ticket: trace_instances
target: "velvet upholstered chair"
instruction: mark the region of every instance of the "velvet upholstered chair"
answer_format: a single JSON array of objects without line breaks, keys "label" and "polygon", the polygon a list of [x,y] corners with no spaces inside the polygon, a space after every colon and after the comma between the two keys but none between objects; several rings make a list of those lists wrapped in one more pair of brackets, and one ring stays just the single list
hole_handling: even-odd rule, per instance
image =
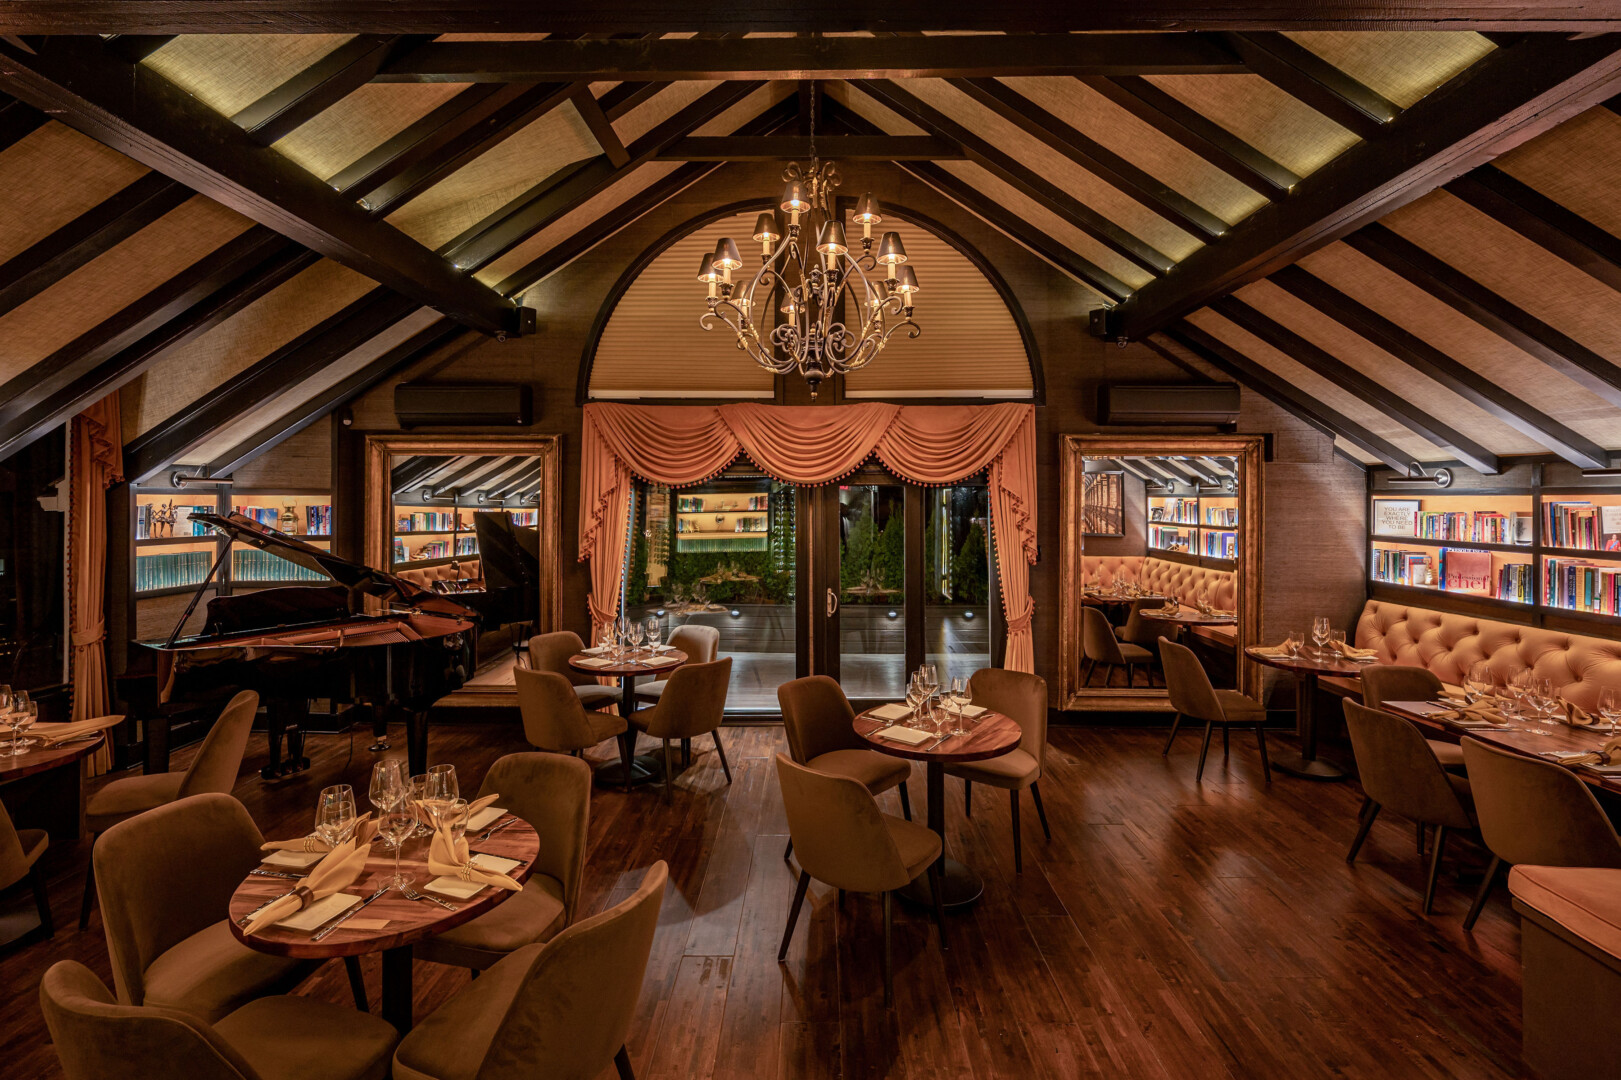
[{"label": "velvet upholstered chair", "polygon": [[625,1043],[639,997],[669,873],[662,860],[648,870],[635,894],[610,910],[573,924],[547,943],[527,946],[505,957],[416,1026],[400,1043],[394,1059],[394,1080],[522,1080],[543,1075],[548,1080],[592,1080],[614,1063],[622,1080],[634,1080]]},{"label": "velvet upholstered chair", "polygon": [[622,763],[628,776],[631,762],[631,740],[627,721],[618,714],[587,710],[566,678],[554,672],[514,669],[514,677],[521,717],[527,741],[537,749],[576,756],[609,738],[618,738]]},{"label": "velvet upholstered chair", "polygon": [[1104,687],[1111,683],[1115,668],[1124,667],[1128,687],[1133,684],[1137,665],[1149,667],[1153,660],[1153,654],[1140,646],[1118,640],[1102,611],[1093,605],[1082,608],[1083,626],[1083,660],[1082,685],[1088,685],[1092,676],[1100,666],[1104,669]]},{"label": "velvet upholstered chair", "polygon": [[1568,768],[1505,750],[1465,737],[1462,743],[1481,834],[1493,856],[1463,925],[1465,930],[1471,930],[1504,864],[1621,869],[1621,838],[1588,786]]},{"label": "velvet upholstered chair", "polygon": [[39,869],[38,861],[47,849],[49,840],[47,831],[38,829],[16,830],[4,806],[0,804],[0,893],[8,890],[26,880],[32,889],[40,922],[39,935],[46,940],[54,936],[54,926],[45,879]]},{"label": "velvet upholstered chair", "polygon": [[143,775],[112,780],[89,798],[85,810],[85,825],[92,838],[92,857],[86,876],[79,923],[80,930],[86,929],[96,892],[96,845],[101,835],[115,825],[147,811],[190,796],[208,793],[229,794],[235,785],[259,701],[257,693],[243,690],[231,699],[202,742],[190,766],[184,772]]},{"label": "velvet upholstered chair", "polygon": [[[910,822],[911,811],[906,783],[912,772],[909,762],[874,750],[854,732],[855,713],[839,683],[826,675],[814,675],[780,684],[777,691],[791,758],[795,763],[832,775],[849,777],[862,783],[873,796],[894,788],[898,790],[903,817]],[[784,853],[785,860],[792,856],[793,843],[790,839]]]},{"label": "velvet upholstered chair", "polygon": [[1222,729],[1224,758],[1228,750],[1230,728],[1234,726],[1253,727],[1256,734],[1265,780],[1270,783],[1270,767],[1264,735],[1265,709],[1260,703],[1234,690],[1215,689],[1196,655],[1185,646],[1161,637],[1160,648],[1168,695],[1176,714],[1162,754],[1168,754],[1183,718],[1204,722],[1205,726],[1195,781],[1201,780],[1213,729],[1218,726]]},{"label": "velvet upholstered chair", "polygon": [[1443,852],[1449,832],[1474,830],[1476,824],[1469,781],[1463,777],[1447,773],[1431,751],[1420,731],[1411,722],[1387,712],[1348,701],[1344,703],[1345,717],[1361,783],[1368,800],[1346,860],[1353,863],[1380,811],[1389,810],[1417,823],[1420,828],[1432,824],[1436,830],[1422,909],[1424,915],[1430,914]]},{"label": "velvet upholstered chair", "polygon": [[261,997],[209,1022],[181,1009],[152,1005],[134,1006],[117,1002],[94,972],[75,961],[60,961],[47,970],[40,984],[40,999],[47,1026],[68,1080],[174,1080],[386,1080],[398,1034],[389,1023],[372,1016],[300,996]]},{"label": "velvet upholstered chair", "polygon": [[528,640],[530,670],[556,673],[567,679],[584,708],[591,710],[616,704],[622,698],[619,689],[599,683],[595,677],[573,669],[567,661],[586,647],[578,635],[570,631],[557,631],[551,633],[533,636]]},{"label": "velvet upholstered chair", "polygon": [[227,924],[230,899],[240,882],[261,863],[263,838],[245,808],[233,797],[217,793],[189,797],[117,824],[102,835],[92,854],[118,1004],[131,1006],[154,1006],[190,1014],[207,1023],[217,1022],[255,998],[286,992],[314,970],[318,962],[285,958],[249,948],[234,938]]},{"label": "velvet upholstered chair", "polygon": [[671,673],[667,686],[656,705],[633,713],[629,720],[635,729],[661,741],[663,745],[664,789],[667,799],[672,795],[673,765],[670,752],[672,740],[687,740],[706,733],[711,735],[727,781],[731,783],[732,778],[719,732],[723,720],[732,664],[730,657],[706,664],[686,664]]},{"label": "velvet upholstered chair", "polygon": [[[687,654],[689,664],[702,664],[714,662],[719,656],[720,630],[714,627],[695,624],[685,624],[672,631],[666,644]],[[641,701],[658,702],[668,682],[668,678],[662,677],[637,686],[634,696]]]},{"label": "velvet upholstered chair", "polygon": [[1045,681],[1034,674],[998,668],[984,668],[973,675],[970,687],[973,704],[994,710],[1015,719],[1021,730],[1021,739],[1018,747],[1000,756],[982,761],[946,766],[945,772],[964,781],[965,813],[971,817],[972,786],[976,783],[1009,790],[1016,873],[1022,872],[1022,842],[1020,822],[1020,791],[1029,788],[1045,836],[1050,840],[1051,834],[1040,795],[1039,786],[1047,737],[1047,687]]},{"label": "velvet upholstered chair", "polygon": [[[1364,667],[1360,674],[1362,701],[1369,708],[1382,709],[1386,701],[1429,701],[1439,696],[1445,688],[1442,680],[1426,668],[1407,665],[1375,664]],[[1426,743],[1439,762],[1445,767],[1462,770],[1464,766],[1461,746],[1444,740],[1426,739]]]},{"label": "velvet upholstered chair", "polygon": [[778,956],[780,963],[785,957],[812,878],[846,891],[881,893],[884,925],[884,1005],[893,1003],[892,893],[928,872],[942,950],[946,948],[939,862],[943,847],[939,835],[925,826],[881,813],[871,793],[856,779],[824,773],[796,763],[780,752],[776,757],[779,782],[790,831],[801,868]]},{"label": "velvet upholstered chair", "polygon": [[584,869],[592,776],[589,766],[579,759],[544,753],[520,753],[504,756],[493,763],[483,779],[478,797],[499,794],[501,806],[533,826],[539,838],[539,851],[533,861],[533,872],[520,891],[483,915],[415,945],[415,958],[483,971],[522,947],[551,940],[575,919]]},{"label": "velvet upholstered chair", "polygon": [[1149,681],[1152,686],[1154,668],[1157,664],[1157,642],[1160,632],[1160,624],[1143,617],[1142,612],[1147,607],[1162,608],[1165,602],[1164,597],[1137,597],[1130,605],[1126,621],[1123,625],[1113,628],[1114,635],[1119,641],[1140,647],[1149,652],[1149,666],[1147,670]]}]

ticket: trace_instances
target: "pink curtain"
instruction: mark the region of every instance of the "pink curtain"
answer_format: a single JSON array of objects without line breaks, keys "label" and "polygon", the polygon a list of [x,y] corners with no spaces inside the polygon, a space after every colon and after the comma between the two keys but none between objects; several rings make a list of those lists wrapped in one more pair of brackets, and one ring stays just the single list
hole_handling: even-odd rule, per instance
[{"label": "pink curtain", "polygon": [[[107,553],[106,490],[123,479],[121,424],[118,396],[115,392],[81,412],[72,422],[70,517],[70,560],[73,694],[71,720],[78,721],[109,714],[110,700],[105,653],[105,577]],[[110,764],[110,753],[105,744],[87,765],[91,775],[106,771]]]},{"label": "pink curtain", "polygon": [[794,484],[827,484],[843,478],[873,455],[900,478],[939,487],[988,471],[992,530],[1008,631],[1005,667],[1034,671],[1028,568],[1036,559],[1034,407],[1023,403],[979,406],[904,406],[882,403],[821,407],[786,407],[742,403],[717,407],[645,406],[598,403],[584,408],[579,558],[591,560],[592,586],[590,609],[595,634],[618,614],[633,477],[672,486],[693,485],[718,474],[742,451],[769,476]]}]

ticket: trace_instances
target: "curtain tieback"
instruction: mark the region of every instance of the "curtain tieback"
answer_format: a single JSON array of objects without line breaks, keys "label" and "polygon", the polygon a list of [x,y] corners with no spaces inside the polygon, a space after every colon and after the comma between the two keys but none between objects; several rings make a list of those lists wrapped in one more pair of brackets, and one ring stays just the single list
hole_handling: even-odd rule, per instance
[{"label": "curtain tieback", "polygon": [[105,622],[101,621],[91,626],[81,630],[75,630],[72,636],[72,643],[75,648],[83,648],[103,640],[105,636]]},{"label": "curtain tieback", "polygon": [[1030,631],[1032,626],[1034,607],[1033,601],[1027,597],[1024,613],[1018,617],[1007,619],[1006,628],[1009,633]]}]

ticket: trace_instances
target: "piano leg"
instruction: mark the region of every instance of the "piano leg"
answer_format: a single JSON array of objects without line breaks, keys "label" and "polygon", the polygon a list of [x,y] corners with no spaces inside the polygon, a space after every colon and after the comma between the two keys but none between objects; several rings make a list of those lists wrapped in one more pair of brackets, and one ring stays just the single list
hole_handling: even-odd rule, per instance
[{"label": "piano leg", "polygon": [[388,724],[389,720],[389,711],[382,708],[373,708],[373,722],[374,742],[368,749],[373,752],[381,752],[390,749]]},{"label": "piano leg", "polygon": [[427,752],[428,716],[426,710],[406,709],[405,714],[409,775],[419,775],[427,772]]},{"label": "piano leg", "polygon": [[[261,776],[267,780],[279,778],[292,772],[309,769],[309,759],[303,754],[304,722],[308,712],[309,702],[274,699],[267,703],[268,763],[261,771]],[[282,754],[282,740],[285,735],[288,755],[284,761]]]}]

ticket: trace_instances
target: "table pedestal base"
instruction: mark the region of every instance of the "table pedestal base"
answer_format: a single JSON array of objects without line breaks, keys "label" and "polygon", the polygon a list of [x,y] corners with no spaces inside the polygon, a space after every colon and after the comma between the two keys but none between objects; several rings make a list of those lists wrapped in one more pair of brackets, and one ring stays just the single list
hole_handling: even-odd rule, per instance
[{"label": "table pedestal base", "polygon": [[[972,905],[983,895],[984,885],[979,875],[964,864],[948,857],[943,860],[942,883],[942,906],[948,910],[964,908]],[[932,910],[933,900],[930,889],[929,876],[926,872],[895,893],[902,899]]]},{"label": "table pedestal base", "polygon": [[1299,753],[1291,751],[1269,754],[1271,768],[1298,778],[1325,781],[1336,781],[1346,779],[1348,774],[1338,767],[1320,758],[1306,759]]},{"label": "table pedestal base", "polygon": [[[629,786],[638,786],[662,781],[663,777],[662,761],[659,756],[648,754],[634,756],[632,760]],[[625,787],[624,767],[621,761],[616,760],[598,765],[594,771],[595,783],[607,787]]]},{"label": "table pedestal base", "polygon": [[413,1023],[413,951],[410,945],[384,950],[381,959],[381,1017],[397,1029],[402,1036],[411,1030]]}]

